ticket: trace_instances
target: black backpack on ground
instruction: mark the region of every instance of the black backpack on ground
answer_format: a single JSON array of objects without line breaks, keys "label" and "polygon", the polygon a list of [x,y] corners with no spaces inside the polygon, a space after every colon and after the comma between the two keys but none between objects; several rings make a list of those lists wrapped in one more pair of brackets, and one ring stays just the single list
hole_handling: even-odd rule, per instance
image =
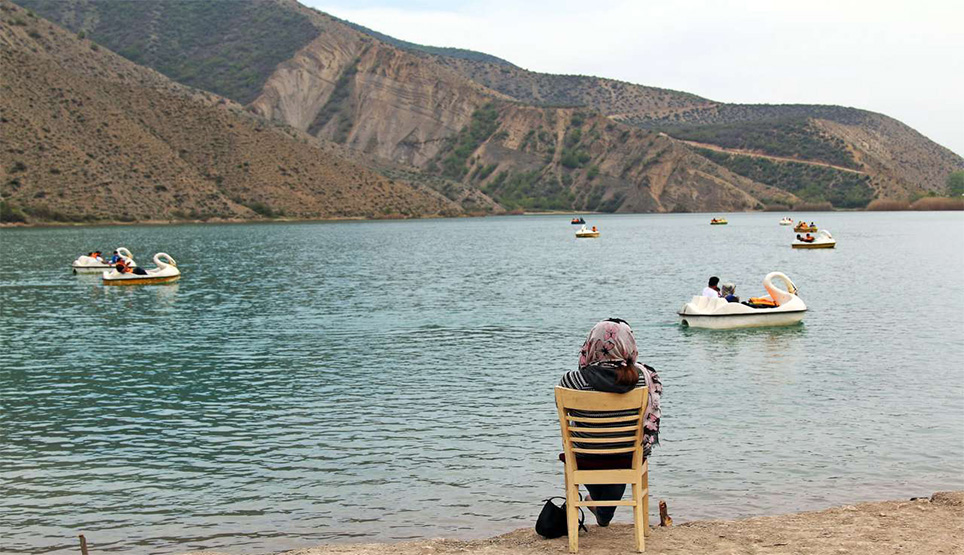
[{"label": "black backpack on ground", "polygon": [[[561,497],[552,497],[546,500],[535,525],[535,529],[538,534],[548,539],[556,538],[567,535],[568,531],[565,498]],[[579,508],[580,517],[579,520],[579,528],[588,531],[584,525],[585,517],[583,510]],[[557,506],[552,499],[563,499],[562,506]]]}]

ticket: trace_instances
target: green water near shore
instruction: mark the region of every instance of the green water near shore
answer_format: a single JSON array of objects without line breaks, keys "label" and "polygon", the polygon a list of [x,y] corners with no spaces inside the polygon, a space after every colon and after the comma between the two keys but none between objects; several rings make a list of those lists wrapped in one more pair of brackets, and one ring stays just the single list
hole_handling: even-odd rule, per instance
[{"label": "green water near shore", "polygon": [[[603,234],[599,240],[575,240],[566,215],[451,220],[0,230],[0,530],[0,551],[14,553],[75,552],[77,533],[85,533],[99,551],[126,550],[171,553],[206,548],[240,552],[279,551],[330,541],[385,541],[422,537],[481,537],[532,524],[543,499],[563,491],[552,387],[577,361],[579,346],[595,320],[620,315],[635,327],[642,359],[659,370],[665,386],[662,443],[652,458],[652,495],[669,501],[676,521],[779,513],[858,501],[927,495],[938,489],[964,489],[964,217],[958,213],[794,213],[831,230],[840,243],[833,251],[793,251],[790,230],[776,225],[782,214],[729,214],[729,226],[708,226],[709,215],[593,215]],[[674,312],[714,274],[735,282],[742,296],[761,294],[760,280],[773,269],[792,277],[810,309],[801,327],[724,332],[680,329]],[[143,266],[160,250],[176,258],[185,276],[172,287],[103,288],[96,276],[71,276],[68,263],[83,251],[128,246]]]}]

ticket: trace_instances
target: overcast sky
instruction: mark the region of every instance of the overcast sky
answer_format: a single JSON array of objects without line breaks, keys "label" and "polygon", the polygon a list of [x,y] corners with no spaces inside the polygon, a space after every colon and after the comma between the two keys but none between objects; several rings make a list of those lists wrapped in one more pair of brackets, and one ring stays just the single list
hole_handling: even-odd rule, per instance
[{"label": "overcast sky", "polygon": [[646,0],[544,1],[494,0],[471,2],[459,0],[299,0],[305,4],[398,38],[421,44],[467,48],[499,56],[523,68],[541,72],[592,75],[689,92],[718,101],[748,103],[818,103],[858,107],[895,117],[942,145],[964,156],[964,0],[809,0],[800,3],[769,0]]}]

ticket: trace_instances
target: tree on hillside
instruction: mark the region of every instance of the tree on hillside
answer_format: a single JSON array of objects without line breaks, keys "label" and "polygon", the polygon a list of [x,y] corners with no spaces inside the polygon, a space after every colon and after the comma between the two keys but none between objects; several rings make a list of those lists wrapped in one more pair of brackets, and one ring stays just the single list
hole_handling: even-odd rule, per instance
[{"label": "tree on hillside", "polygon": [[949,196],[959,196],[964,195],[964,171],[957,171],[948,175],[946,182]]}]

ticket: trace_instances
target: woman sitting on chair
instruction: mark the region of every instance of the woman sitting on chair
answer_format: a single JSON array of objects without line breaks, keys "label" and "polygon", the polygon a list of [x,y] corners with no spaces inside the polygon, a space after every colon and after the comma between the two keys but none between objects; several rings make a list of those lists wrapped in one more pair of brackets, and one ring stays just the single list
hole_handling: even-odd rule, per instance
[{"label": "woman sitting on chair", "polygon": [[[573,390],[625,393],[639,387],[649,387],[648,403],[644,415],[644,457],[648,458],[653,446],[658,444],[660,417],[660,398],[662,391],[661,379],[653,368],[639,362],[636,341],[631,327],[624,320],[612,318],[599,322],[593,327],[580,351],[579,369],[567,372],[558,385]],[[631,468],[631,456],[621,455],[587,455],[578,457],[578,467],[585,469]],[[591,499],[603,501],[622,499],[626,484],[587,485]],[[607,527],[613,517],[616,507],[589,507],[599,526]],[[592,413],[594,417],[607,417],[626,416],[621,412],[607,413]],[[620,426],[624,424],[616,423],[609,426]]]}]

